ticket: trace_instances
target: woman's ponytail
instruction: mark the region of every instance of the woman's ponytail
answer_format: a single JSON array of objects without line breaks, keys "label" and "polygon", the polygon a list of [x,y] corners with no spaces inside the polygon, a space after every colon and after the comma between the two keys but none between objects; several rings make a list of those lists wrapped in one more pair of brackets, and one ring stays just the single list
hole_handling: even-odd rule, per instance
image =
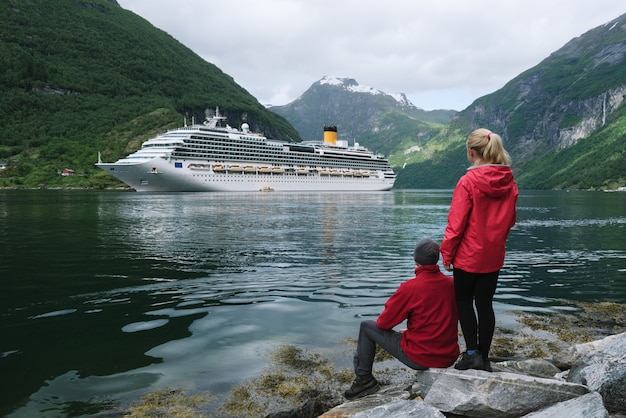
[{"label": "woman's ponytail", "polygon": [[488,164],[497,164],[510,165],[511,161],[510,156],[504,148],[502,139],[499,134],[494,133],[487,129],[483,128],[480,128],[470,133],[467,139],[467,148],[472,149],[479,154],[484,162]]}]

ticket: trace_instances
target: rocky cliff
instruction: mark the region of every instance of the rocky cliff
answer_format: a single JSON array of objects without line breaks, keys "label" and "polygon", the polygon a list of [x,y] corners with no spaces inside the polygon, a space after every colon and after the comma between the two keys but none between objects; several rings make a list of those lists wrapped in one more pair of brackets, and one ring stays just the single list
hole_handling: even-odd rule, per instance
[{"label": "rocky cliff", "polygon": [[535,67],[526,71],[505,85],[501,90],[477,100],[456,117],[457,126],[464,126],[467,131],[484,125],[502,134],[515,161],[520,165],[544,153],[571,147],[606,125],[623,102],[626,94],[626,14],[612,21],[593,29],[569,42]]}]

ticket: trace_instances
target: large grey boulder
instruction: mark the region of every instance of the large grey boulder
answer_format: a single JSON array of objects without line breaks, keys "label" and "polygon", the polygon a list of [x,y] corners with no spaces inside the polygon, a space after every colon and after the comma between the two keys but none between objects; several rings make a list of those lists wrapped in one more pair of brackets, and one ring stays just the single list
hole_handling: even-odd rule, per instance
[{"label": "large grey boulder", "polygon": [[609,414],[604,406],[602,398],[600,394],[596,392],[591,393],[566,401],[562,402],[541,410],[526,415],[522,418],[552,418],[556,417],[579,418],[608,418]]},{"label": "large grey boulder", "polygon": [[424,402],[438,409],[442,412],[471,417],[517,417],[545,407],[583,395],[589,392],[586,386],[552,379],[541,378],[511,373],[491,373],[475,370],[459,371],[452,369],[431,369],[418,372],[417,380]]},{"label": "large grey boulder", "polygon": [[438,410],[426,404],[420,400],[397,400],[390,403],[357,413],[352,418],[413,418],[417,417],[424,418],[445,418],[445,415]]},{"label": "large grey boulder", "polygon": [[579,344],[571,348],[568,353],[574,362],[567,377],[568,382],[586,385],[590,390],[599,392],[608,411],[612,413],[626,413],[626,333],[609,336],[603,339],[584,344]]},{"label": "large grey boulder", "polygon": [[380,391],[374,394],[343,403],[320,415],[320,418],[337,418],[354,417],[354,415],[361,412],[371,410],[398,401],[406,401],[415,399],[419,396],[413,390],[412,385],[403,385],[383,386]]}]

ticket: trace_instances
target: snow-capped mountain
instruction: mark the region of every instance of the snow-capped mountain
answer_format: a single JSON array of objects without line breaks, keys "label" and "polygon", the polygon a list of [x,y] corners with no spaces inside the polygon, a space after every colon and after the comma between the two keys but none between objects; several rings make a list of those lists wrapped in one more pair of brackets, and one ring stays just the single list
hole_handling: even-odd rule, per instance
[{"label": "snow-capped mountain", "polygon": [[426,111],[417,107],[409,101],[403,93],[390,94],[369,86],[361,85],[353,78],[334,76],[324,76],[295,100],[285,106],[272,106],[270,110],[286,118],[305,140],[321,139],[323,135],[323,126],[328,125],[337,126],[339,139],[344,139],[351,143],[355,141],[378,152],[389,154],[406,139],[426,138],[435,134],[438,130],[436,126],[447,124],[456,112],[449,110]]}]

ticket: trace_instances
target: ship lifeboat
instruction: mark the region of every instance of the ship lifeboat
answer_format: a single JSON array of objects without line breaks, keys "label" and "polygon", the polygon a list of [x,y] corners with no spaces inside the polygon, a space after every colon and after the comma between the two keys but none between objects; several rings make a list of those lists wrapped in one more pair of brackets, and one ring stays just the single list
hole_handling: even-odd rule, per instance
[{"label": "ship lifeboat", "polygon": [[273,167],[271,170],[272,173],[277,174],[283,174],[284,172],[283,168],[279,167]]},{"label": "ship lifeboat", "polygon": [[229,166],[228,169],[229,172],[239,172],[243,171],[242,167],[239,165],[231,165],[233,166]]},{"label": "ship lifeboat", "polygon": [[214,165],[213,167],[213,171],[216,172],[223,172],[225,171],[225,167],[222,165]]},{"label": "ship lifeboat", "polygon": [[243,169],[244,172],[249,173],[256,173],[256,167],[254,166],[245,166]]}]

